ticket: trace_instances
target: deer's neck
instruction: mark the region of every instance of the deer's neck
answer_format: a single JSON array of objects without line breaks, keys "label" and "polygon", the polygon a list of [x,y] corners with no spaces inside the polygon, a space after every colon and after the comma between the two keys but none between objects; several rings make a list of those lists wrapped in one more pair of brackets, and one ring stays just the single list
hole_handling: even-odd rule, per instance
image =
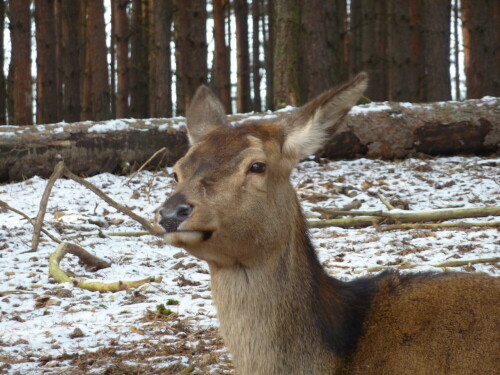
[{"label": "deer's neck", "polygon": [[335,317],[335,301],[339,299],[341,293],[336,287],[337,281],[328,277],[319,262],[306,234],[305,222],[299,233],[288,235],[289,239],[277,252],[275,248],[267,250],[276,255],[271,261],[268,260],[261,265],[247,268],[243,267],[219,268],[211,267],[212,292],[217,309],[221,333],[239,371],[242,375],[251,374],[332,374],[337,359],[337,354],[328,341],[337,324],[343,324],[331,317],[331,312]]}]

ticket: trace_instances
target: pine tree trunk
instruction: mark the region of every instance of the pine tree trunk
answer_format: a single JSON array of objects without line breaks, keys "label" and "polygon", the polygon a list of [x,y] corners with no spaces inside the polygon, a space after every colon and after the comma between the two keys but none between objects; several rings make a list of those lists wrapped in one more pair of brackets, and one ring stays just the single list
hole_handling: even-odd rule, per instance
[{"label": "pine tree trunk", "polygon": [[387,4],[388,10],[388,51],[387,55],[388,59],[388,99],[394,101],[411,101],[416,99],[411,94],[417,90],[410,88],[411,81],[409,78],[411,74],[411,64],[410,60],[411,56],[410,43],[411,37],[409,25],[410,23],[410,7],[409,2],[412,0],[388,0]]},{"label": "pine tree trunk", "polygon": [[130,81],[130,116],[137,118],[144,118],[148,117],[148,100],[149,67],[148,58],[148,21],[147,0],[132,0],[131,32],[130,36],[131,42]]},{"label": "pine tree trunk", "polygon": [[116,118],[125,118],[129,117],[129,106],[128,102],[129,96],[129,59],[128,55],[129,51],[128,45],[129,37],[129,22],[127,12],[127,7],[131,0],[112,0],[112,13],[113,21],[115,25],[114,34],[116,52],[117,68],[117,83],[116,106]]},{"label": "pine tree trunk", "polygon": [[266,77],[266,109],[271,110],[275,109],[274,104],[274,53],[275,33],[274,0],[262,0],[263,8],[267,10],[267,17],[264,15],[263,22],[263,26],[265,26],[264,37],[264,53]]},{"label": "pine tree trunk", "polygon": [[370,84],[364,95],[374,101],[378,101],[387,100],[388,96],[387,91],[387,32],[387,0],[381,0],[377,1],[366,1],[362,2],[361,15],[361,69],[367,72],[370,77]]},{"label": "pine tree trunk", "polygon": [[177,15],[176,20],[176,53],[178,53],[177,60],[177,85],[178,89],[177,94],[177,114],[183,114],[196,90],[202,84],[206,84],[207,80],[207,56],[206,21],[207,17],[206,4],[206,0],[176,0]]},{"label": "pine tree trunk", "polygon": [[500,4],[498,0],[461,0],[462,10],[463,31],[467,93],[467,98],[479,98],[487,95],[492,96],[500,96]]},{"label": "pine tree trunk", "polygon": [[300,0],[284,0],[275,2],[276,42],[274,46],[274,104],[275,108],[281,108],[287,105],[299,106],[303,104],[305,100],[300,83],[300,46],[298,42],[300,39],[301,26],[300,15]]},{"label": "pine tree trunk", "polygon": [[170,52],[171,28],[173,13],[173,0],[153,0],[152,22],[153,34],[153,39],[151,55],[150,90],[150,115],[153,117],[172,117],[172,105],[171,88],[172,78],[171,73]]},{"label": "pine tree trunk", "polygon": [[12,72],[13,117],[12,122],[18,125],[29,125],[33,124],[33,119],[31,61],[31,31],[30,0],[17,0],[9,2],[10,10],[10,23],[12,50],[11,62]]},{"label": "pine tree trunk", "polygon": [[252,66],[253,88],[253,110],[257,112],[262,112],[262,106],[260,89],[261,81],[260,69],[261,65],[260,56],[260,26],[261,22],[260,5],[260,0],[256,0],[252,2],[252,15],[253,25],[252,46],[253,44],[252,53]]},{"label": "pine tree trunk", "polygon": [[61,5],[62,41],[62,82],[63,87],[62,118],[68,122],[80,121],[81,104],[80,103],[83,71],[82,66],[83,47],[82,28],[82,6],[77,6],[67,1],[62,1]]},{"label": "pine tree trunk", "polygon": [[110,90],[108,69],[106,39],[104,19],[104,9],[103,0],[90,0],[87,4],[87,55],[87,62],[90,67],[91,87],[90,91],[91,101],[91,107],[90,112],[92,120],[99,121],[110,118]]},{"label": "pine tree trunk", "polygon": [[35,0],[36,45],[37,55],[37,116],[37,123],[42,124],[53,123],[57,122],[57,106],[56,49],[56,38],[54,8],[54,0]]},{"label": "pine tree trunk", "polygon": [[346,0],[330,0],[325,2],[325,16],[326,28],[327,46],[331,59],[329,73],[333,85],[338,85],[348,80],[349,76],[348,72],[347,39],[347,7]]},{"label": "pine tree trunk", "polygon": [[226,42],[225,24],[226,20],[226,15],[229,9],[229,0],[213,0],[213,7],[214,29],[214,42],[215,46],[214,57],[214,91],[220,99],[224,106],[226,113],[231,113],[231,95],[230,72],[230,59],[229,48]]},{"label": "pine tree trunk", "polygon": [[63,112],[62,108],[63,102],[63,64],[62,23],[62,0],[55,0],[54,6],[55,28],[55,33],[56,75],[56,98],[57,116],[56,114],[57,121],[63,120]]},{"label": "pine tree trunk", "polygon": [[351,77],[356,75],[362,70],[361,59],[361,53],[362,27],[363,29],[361,14],[362,16],[362,0],[351,0],[350,5],[350,12],[348,40],[349,62],[349,74]]},{"label": "pine tree trunk", "polygon": [[415,13],[418,18],[412,23],[415,27],[414,44],[416,48],[412,51],[415,53],[412,57],[413,62],[417,76],[418,93],[416,101],[425,102],[448,100],[451,98],[451,82],[449,70],[450,64],[450,34],[451,0],[422,0],[422,2],[411,2],[413,7],[417,8]]},{"label": "pine tree trunk", "polygon": [[248,5],[247,0],[234,0],[234,8],[236,24],[237,59],[237,112],[244,113],[251,111],[250,69],[248,32]]},{"label": "pine tree trunk", "polygon": [[7,112],[6,114],[7,106],[7,84],[5,75],[3,67],[5,58],[4,43],[5,15],[6,17],[6,4],[3,0],[0,3],[0,65],[3,69],[0,69],[0,125],[7,124]]}]

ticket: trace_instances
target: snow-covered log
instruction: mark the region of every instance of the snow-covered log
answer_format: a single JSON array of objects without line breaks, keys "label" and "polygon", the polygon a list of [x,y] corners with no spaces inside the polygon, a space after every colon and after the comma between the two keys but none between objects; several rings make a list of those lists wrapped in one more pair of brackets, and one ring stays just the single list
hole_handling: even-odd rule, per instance
[{"label": "snow-covered log", "polygon": [[[64,160],[69,169],[78,174],[91,175],[104,172],[127,172],[128,168],[138,167],[147,160],[158,150],[165,146],[166,151],[158,154],[149,164],[151,168],[160,165],[172,165],[187,149],[187,139],[184,127],[184,118],[136,120],[130,119],[96,122],[64,123],[18,127],[14,126],[0,126],[0,181],[17,180],[35,175],[49,177],[57,161]],[[423,104],[399,103],[371,103],[354,107],[346,118],[345,125],[334,134],[330,142],[319,156],[331,158],[352,158],[360,156],[372,158],[402,158],[421,154],[438,155],[467,154],[488,154],[500,151],[500,98],[486,97],[479,100],[469,100],[462,102],[443,102]],[[230,121],[260,120],[269,121],[285,115],[292,109],[271,113],[228,116]]]}]

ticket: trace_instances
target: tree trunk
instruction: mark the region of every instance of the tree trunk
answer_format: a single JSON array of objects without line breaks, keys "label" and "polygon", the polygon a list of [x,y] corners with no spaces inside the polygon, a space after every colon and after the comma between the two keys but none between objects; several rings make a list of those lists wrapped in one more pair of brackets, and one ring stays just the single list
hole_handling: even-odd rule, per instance
[{"label": "tree trunk", "polygon": [[450,0],[423,0],[420,2],[410,2],[413,8],[413,17],[415,17],[412,23],[414,27],[413,33],[417,34],[412,37],[414,46],[412,59],[417,81],[418,89],[416,101],[425,102],[429,102],[443,100],[449,100],[451,97],[451,82],[449,70],[450,64],[450,30],[451,4]]},{"label": "tree trunk", "polygon": [[54,6],[54,0],[35,0],[36,45],[37,55],[37,123],[42,124],[53,123],[57,122],[57,86],[56,69],[57,65],[56,60],[56,40]]},{"label": "tree trunk", "polygon": [[110,118],[110,90],[108,69],[106,39],[104,19],[104,9],[103,0],[90,0],[87,4],[87,51],[88,57],[87,61],[90,65],[91,87],[91,116],[93,120],[98,121],[104,120]]},{"label": "tree trunk", "polygon": [[172,82],[170,56],[171,27],[173,14],[173,0],[153,0],[152,23],[153,33],[151,50],[150,95],[150,116],[155,117],[172,117],[172,107],[171,86]]},{"label": "tree trunk", "polygon": [[463,33],[465,60],[465,66],[467,93],[467,98],[479,98],[487,95],[494,96],[500,96],[500,4],[498,0],[462,0],[462,9]]},{"label": "tree trunk", "polygon": [[236,24],[237,59],[237,112],[244,113],[251,111],[250,69],[248,31],[248,5],[247,0],[234,0],[234,8]]},{"label": "tree trunk", "polygon": [[220,99],[224,106],[226,113],[231,113],[231,94],[230,71],[230,58],[229,47],[226,42],[225,24],[226,20],[226,15],[229,9],[229,0],[213,0],[213,7],[214,29],[214,42],[215,46],[214,57],[214,92]]},{"label": "tree trunk", "polygon": [[[422,154],[438,155],[469,154],[486,154],[500,151],[500,98],[490,98],[482,100],[470,100],[463,102],[435,103],[420,105],[409,105],[405,103],[372,104],[355,107],[346,117],[345,126],[338,129],[320,155],[331,158],[351,158],[359,156],[374,158],[402,158]],[[148,120],[147,124],[143,121],[121,121],[123,131],[105,131],[107,122],[99,124],[77,123],[63,126],[59,124],[47,125],[43,131],[35,128],[22,129],[6,126],[0,128],[0,181],[17,180],[37,175],[47,177],[51,174],[56,163],[62,158],[71,170],[77,173],[89,175],[105,172],[121,172],[122,163],[141,164],[164,146],[167,150],[148,165],[155,169],[163,156],[164,162],[171,165],[188,150],[185,130],[163,129],[158,125],[173,124],[178,127],[186,120],[178,118],[170,120]],[[245,120],[245,115],[228,116],[229,122]],[[279,112],[276,116],[287,116],[288,112]],[[117,120],[112,120],[113,127]]]},{"label": "tree trunk", "polygon": [[409,2],[412,0],[387,0],[388,23],[387,62],[388,78],[388,100],[397,101],[410,101],[417,100],[411,94],[416,91],[410,87],[411,81],[409,78],[411,74],[411,64],[410,60],[411,56],[410,43],[411,37],[409,25],[410,23],[410,7]]},{"label": "tree trunk", "polygon": [[5,20],[6,12],[6,4],[3,0],[0,3],[0,65],[3,69],[0,69],[0,125],[7,124],[7,112],[6,114],[7,106],[7,84],[5,75],[3,67],[5,62],[4,39]]},{"label": "tree trunk", "polygon": [[347,7],[346,0],[330,0],[325,3],[325,15],[327,46],[331,58],[329,74],[333,85],[338,85],[348,80],[349,76],[348,72],[347,39]]},{"label": "tree trunk", "polygon": [[61,4],[62,30],[62,69],[63,91],[62,118],[68,122],[80,121],[81,104],[80,103],[83,71],[82,68],[82,58],[84,54],[80,51],[84,49],[84,40],[82,34],[82,11],[81,13],[82,6],[76,6],[69,1],[63,0]]},{"label": "tree trunk", "polygon": [[364,95],[374,101],[388,100],[387,80],[387,0],[380,0],[378,1],[363,1],[361,11],[361,69],[367,72],[370,77],[370,84]]},{"label": "tree trunk", "polygon": [[128,46],[129,38],[129,22],[127,12],[127,8],[131,0],[112,0],[112,13],[113,21],[115,25],[114,34],[116,52],[117,68],[117,83],[116,106],[116,118],[125,118],[129,117],[129,106],[128,102],[129,98],[129,60],[128,56],[129,50]]},{"label": "tree trunk", "polygon": [[252,65],[253,87],[253,110],[257,112],[262,112],[261,92],[260,94],[261,84],[261,78],[260,69],[261,65],[260,56],[260,25],[261,23],[260,0],[256,0],[252,2],[252,17],[253,23],[252,46],[253,44],[252,53]]},{"label": "tree trunk", "polygon": [[148,98],[149,69],[148,56],[148,49],[149,45],[148,36],[148,21],[147,0],[132,0],[131,36],[131,53],[130,76],[130,116],[137,118],[144,118],[149,117]]},{"label": "tree trunk", "polygon": [[177,14],[175,26],[176,32],[177,74],[177,104],[178,102],[177,114],[183,114],[196,90],[202,84],[206,84],[207,80],[207,56],[206,21],[207,17],[206,4],[206,0],[176,0],[176,6]]},{"label": "tree trunk", "polygon": [[63,84],[63,46],[62,13],[62,0],[55,0],[54,6],[55,28],[56,72],[56,98],[57,116],[56,114],[57,121],[63,120],[63,108],[62,110],[63,102],[64,89]]},{"label": "tree trunk", "polygon": [[32,95],[31,56],[31,28],[30,5],[30,0],[18,0],[9,2],[10,10],[10,22],[12,53],[11,59],[12,73],[13,116],[13,123],[20,125],[29,125],[33,124]]},{"label": "tree trunk", "polygon": [[351,0],[350,5],[350,13],[348,31],[348,41],[349,63],[349,74],[351,78],[362,71],[361,56],[362,24],[362,0]]},{"label": "tree trunk", "polygon": [[267,16],[263,16],[264,41],[264,50],[266,82],[266,110],[275,110],[274,103],[274,47],[275,35],[274,0],[262,0],[263,8],[267,10]]},{"label": "tree trunk", "polygon": [[299,106],[303,104],[305,100],[300,83],[300,46],[298,42],[300,39],[301,26],[300,15],[300,0],[284,0],[275,2],[276,35],[276,42],[274,46],[274,104],[275,108],[281,108],[287,105]]}]

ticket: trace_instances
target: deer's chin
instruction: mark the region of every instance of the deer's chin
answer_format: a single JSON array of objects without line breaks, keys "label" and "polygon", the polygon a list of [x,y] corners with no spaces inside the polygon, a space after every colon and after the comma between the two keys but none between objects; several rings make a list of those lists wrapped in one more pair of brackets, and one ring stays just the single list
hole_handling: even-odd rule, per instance
[{"label": "deer's chin", "polygon": [[163,234],[163,237],[168,244],[178,247],[187,247],[199,244],[210,239],[212,235],[212,231],[182,230],[181,231],[171,232]]}]

